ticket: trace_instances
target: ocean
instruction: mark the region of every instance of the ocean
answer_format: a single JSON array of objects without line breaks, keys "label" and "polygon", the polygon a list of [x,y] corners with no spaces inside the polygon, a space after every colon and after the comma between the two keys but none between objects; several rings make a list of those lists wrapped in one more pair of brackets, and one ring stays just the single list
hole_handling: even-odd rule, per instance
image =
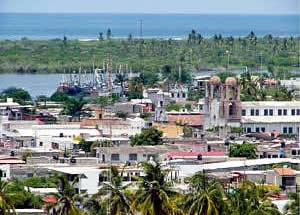
[{"label": "ocean", "polygon": [[20,39],[24,37],[31,39],[48,39],[61,38],[65,35],[70,39],[97,39],[100,31],[105,35],[108,28],[110,28],[114,38],[127,38],[130,33],[133,37],[154,38],[160,38],[165,39],[170,38],[179,39],[186,38],[189,32],[194,29],[205,37],[209,37],[215,34],[221,34],[225,36],[232,36],[236,37],[248,35],[250,31],[254,31],[258,36],[263,36],[269,34],[282,37],[299,35],[299,16],[295,15],[213,15],[181,14],[83,14],[79,13],[67,14],[31,14],[9,13],[0,13],[0,39]]},{"label": "ocean", "polygon": [[[160,38],[165,39],[170,38],[179,39],[186,38],[193,28],[198,32],[207,37],[217,34],[221,34],[225,36],[231,35],[236,37],[248,35],[250,31],[254,31],[258,36],[263,36],[267,34],[271,34],[275,36],[294,36],[299,35],[299,16],[293,15],[265,15],[198,15],[170,14],[26,14],[0,13],[0,40],[11,39],[20,39],[24,37],[31,39],[48,39],[61,38],[65,35],[70,39],[97,39],[99,32],[103,32],[105,36],[108,27],[112,30],[112,34],[114,38],[127,38],[130,33],[134,37],[153,38]],[[24,88],[30,92],[34,97],[40,95],[51,95],[56,89],[61,79],[61,75],[57,74],[0,74],[0,91],[12,86]],[[142,21],[142,31],[141,28],[141,19]]]}]

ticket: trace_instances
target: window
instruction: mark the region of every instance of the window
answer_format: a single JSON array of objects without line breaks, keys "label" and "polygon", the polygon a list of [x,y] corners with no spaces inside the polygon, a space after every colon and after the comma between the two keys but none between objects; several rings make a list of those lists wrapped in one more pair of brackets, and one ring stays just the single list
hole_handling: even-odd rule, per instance
[{"label": "window", "polygon": [[278,116],[281,116],[282,114],[282,109],[278,109]]},{"label": "window", "polygon": [[251,113],[250,111],[251,116],[254,116],[254,109],[251,109]]},{"label": "window", "polygon": [[297,115],[300,115],[300,109],[297,109]]},{"label": "window", "polygon": [[268,114],[268,109],[264,109],[264,116],[267,116]]},{"label": "window", "polygon": [[171,97],[174,98],[174,93],[171,93]]},{"label": "window", "polygon": [[286,117],[287,113],[287,109],[284,109],[283,111],[283,115],[285,115]]},{"label": "window", "polygon": [[111,160],[114,161],[119,161],[120,159],[119,154],[111,154]]},{"label": "window", "polygon": [[278,155],[272,155],[272,158],[278,158]]},{"label": "window", "polygon": [[288,132],[290,134],[294,133],[293,132],[293,127],[289,127]]},{"label": "window", "polygon": [[256,127],[256,133],[259,133],[260,130],[259,127]]},{"label": "window", "polygon": [[251,128],[249,126],[247,129],[247,133],[251,133]]},{"label": "window", "polygon": [[137,161],[137,154],[129,154],[129,160],[132,161]]},{"label": "window", "polygon": [[273,116],[273,109],[270,109],[269,111],[269,115],[272,116]]},{"label": "window", "polygon": [[242,116],[246,116],[246,110],[244,109],[242,109]]},{"label": "window", "polygon": [[261,129],[261,132],[265,132],[265,128],[263,126]]},{"label": "window", "polygon": [[43,142],[40,142],[39,145],[42,146],[43,146]]},{"label": "window", "polygon": [[186,97],[185,93],[183,93],[182,96],[184,99]]},{"label": "window", "polygon": [[256,114],[254,115],[259,116],[259,109],[256,109]]},{"label": "window", "polygon": [[292,150],[292,155],[297,155],[297,151],[296,150]]},{"label": "window", "polygon": [[287,132],[287,127],[283,127],[283,133],[286,134]]},{"label": "window", "polygon": [[291,115],[295,115],[295,109],[292,109],[291,111]]}]

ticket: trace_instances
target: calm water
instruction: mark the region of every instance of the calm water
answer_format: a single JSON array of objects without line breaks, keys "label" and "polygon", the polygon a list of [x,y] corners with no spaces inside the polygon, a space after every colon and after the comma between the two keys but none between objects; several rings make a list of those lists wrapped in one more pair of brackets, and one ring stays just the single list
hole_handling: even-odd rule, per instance
[{"label": "calm water", "polygon": [[61,75],[57,74],[4,74],[0,74],[0,91],[10,87],[14,87],[23,88],[28,91],[31,95],[35,97],[39,95],[46,95],[50,96],[53,92],[54,93],[61,79]]},{"label": "calm water", "polygon": [[110,27],[114,37],[125,38],[130,34],[135,36],[139,35],[139,19],[143,22],[142,33],[143,37],[167,38],[171,37],[176,38],[180,38],[185,37],[193,28],[205,36],[211,36],[215,34],[238,36],[246,36],[252,29],[257,35],[262,36],[270,33],[277,36],[284,36],[299,35],[299,16],[295,15],[270,15],[266,16],[258,15],[208,15],[158,14],[22,14],[0,13],[0,39],[19,39],[25,36],[32,39],[62,38],[64,34],[69,38],[84,39],[90,39],[97,38],[99,32],[105,33]]},{"label": "calm water", "polygon": [[[59,84],[62,80],[62,75],[60,74],[0,74],[0,92],[5,89],[6,89],[10,87],[15,87],[22,88],[26,90],[34,97],[41,95],[46,95],[50,96],[51,94],[55,92]],[[202,71],[198,73],[193,74],[196,75],[211,75],[217,73],[216,71]],[[237,74],[241,73],[243,71],[231,71]]]}]

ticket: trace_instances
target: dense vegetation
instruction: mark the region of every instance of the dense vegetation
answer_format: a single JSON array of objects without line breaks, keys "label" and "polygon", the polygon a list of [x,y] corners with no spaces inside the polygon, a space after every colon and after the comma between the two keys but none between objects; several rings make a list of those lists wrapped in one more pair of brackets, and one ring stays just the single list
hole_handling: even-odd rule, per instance
[{"label": "dense vegetation", "polygon": [[[111,178],[111,183],[101,183],[99,191],[95,195],[89,196],[85,194],[77,194],[74,185],[77,181],[70,182],[62,175],[57,177],[57,184],[58,193],[49,195],[55,196],[57,201],[52,203],[38,201],[39,208],[43,208],[49,214],[83,215],[81,214],[94,215],[102,215],[106,214],[117,215],[133,214],[150,215],[154,215],[158,214],[163,215],[181,215],[185,214],[190,215],[214,215],[245,214],[249,215],[266,214],[279,215],[281,214],[275,205],[271,202],[273,196],[278,194],[277,187],[268,186],[263,183],[257,184],[244,180],[236,187],[229,187],[223,183],[211,177],[204,172],[199,172],[185,180],[188,189],[184,192],[177,192],[180,190],[174,188],[177,184],[175,180],[166,180],[170,170],[164,168],[158,163],[152,161],[147,163],[142,163],[141,166],[145,174],[135,177],[135,182],[123,184],[124,176],[124,169],[120,170],[113,166],[110,170],[102,173],[105,178]],[[6,215],[8,209],[18,208],[17,201],[26,193],[32,194],[24,189],[24,186],[18,182],[12,181],[6,182],[0,181],[0,213]],[[299,209],[299,194],[293,193],[289,193],[290,201],[285,208],[286,214],[297,214]],[[34,207],[33,200],[24,202],[23,207],[31,208]],[[39,195],[34,197],[40,199]]]},{"label": "dense vegetation", "polygon": [[230,147],[229,157],[244,157],[248,159],[255,159],[256,157],[256,153],[257,149],[255,144],[250,144],[245,143],[241,144],[235,144]]},{"label": "dense vegetation", "polygon": [[119,40],[109,37],[105,39],[99,37],[99,41],[83,41],[63,39],[44,40],[42,41],[24,39],[16,41],[5,40],[0,42],[0,73],[28,72],[33,73],[49,73],[78,71],[79,65],[85,70],[90,70],[93,64],[101,68],[103,64],[111,54],[112,57],[114,69],[118,68],[119,64],[123,64],[123,70],[126,64],[135,71],[143,71],[156,72],[161,71],[164,66],[170,65],[171,69],[178,71],[180,66],[182,71],[216,69],[237,69],[242,70],[246,65],[250,70],[265,69],[271,66],[277,71],[299,69],[299,37],[280,38],[269,35],[259,38],[252,32],[246,37],[241,38],[227,37],[220,35],[215,35],[210,38],[205,38],[199,33],[193,30],[189,35],[187,40],[161,40],[151,39],[139,40],[129,37],[128,40]]},{"label": "dense vegetation", "polygon": [[130,142],[132,146],[139,145],[159,145],[163,144],[162,138],[163,134],[163,132],[153,127],[150,127],[145,129],[140,133],[142,134],[136,134],[135,136],[131,137],[131,141]]}]

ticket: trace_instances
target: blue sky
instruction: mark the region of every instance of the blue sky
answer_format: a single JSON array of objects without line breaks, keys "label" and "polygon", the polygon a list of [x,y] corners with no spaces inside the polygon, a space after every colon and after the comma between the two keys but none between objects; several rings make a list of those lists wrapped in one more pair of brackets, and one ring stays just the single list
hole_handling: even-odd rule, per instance
[{"label": "blue sky", "polygon": [[26,12],[24,13],[38,12],[42,13],[47,12],[71,12],[94,13],[193,13],[216,14],[300,14],[299,0],[0,0],[0,12]]}]

